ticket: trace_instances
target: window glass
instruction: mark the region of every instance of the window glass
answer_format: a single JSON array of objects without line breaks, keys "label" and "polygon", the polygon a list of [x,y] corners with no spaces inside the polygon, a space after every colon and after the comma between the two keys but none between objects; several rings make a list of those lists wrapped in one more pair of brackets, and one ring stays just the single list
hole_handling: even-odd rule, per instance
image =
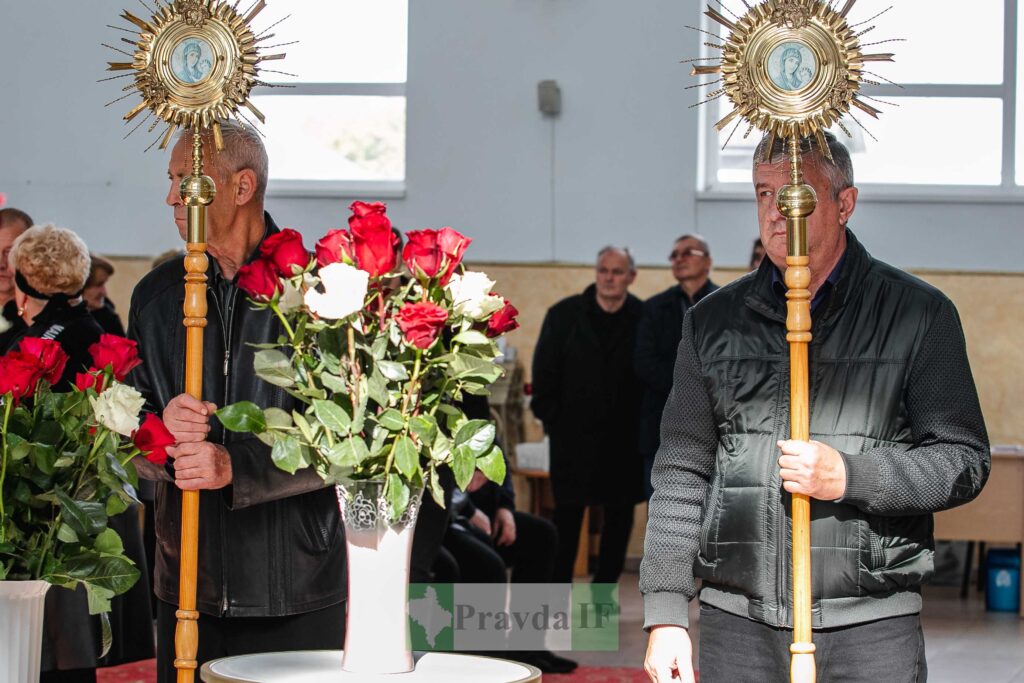
[{"label": "window glass", "polygon": [[266,136],[265,142],[271,162],[270,178],[282,180],[403,180],[405,175],[405,97],[349,96],[263,96],[252,98],[255,106],[265,114],[268,123],[261,127]]}]

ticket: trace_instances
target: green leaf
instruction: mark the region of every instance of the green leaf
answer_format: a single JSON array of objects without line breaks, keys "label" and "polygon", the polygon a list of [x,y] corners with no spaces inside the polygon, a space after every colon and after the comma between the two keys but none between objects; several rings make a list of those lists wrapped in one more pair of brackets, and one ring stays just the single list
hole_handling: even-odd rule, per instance
[{"label": "green leaf", "polygon": [[410,429],[419,439],[422,443],[429,444],[433,443],[438,431],[438,426],[435,418],[431,415],[419,415],[414,417],[410,421]]},{"label": "green leaf", "polygon": [[335,393],[347,393],[348,389],[343,379],[338,375],[327,372],[320,373],[321,382],[325,388]]},{"label": "green leaf", "polygon": [[115,494],[108,497],[106,503],[106,512],[108,516],[113,516],[121,513],[127,510],[129,506],[128,502],[124,500],[119,496]]},{"label": "green leaf", "polygon": [[65,523],[61,523],[57,532],[57,538],[64,543],[77,543],[79,539],[75,531]]},{"label": "green leaf", "polygon": [[504,456],[502,451],[499,447],[495,445],[484,454],[476,459],[476,468],[480,470],[488,479],[499,484],[504,481],[506,474],[506,465]]},{"label": "green leaf", "polygon": [[363,430],[367,409],[369,395],[368,386],[368,382],[365,376],[359,378],[358,387],[358,393],[359,399],[358,404],[353,411],[352,432],[357,433]]},{"label": "green leaf", "polygon": [[344,352],[344,335],[342,331],[338,329],[327,328],[321,331],[317,336],[317,345],[320,351],[320,355],[328,371],[336,375],[340,373],[340,360]]},{"label": "green leaf", "polygon": [[438,506],[442,508],[445,508],[444,491],[435,467],[431,467],[427,478],[429,490],[433,499]]},{"label": "green leaf", "polygon": [[407,477],[411,477],[419,468],[419,450],[409,437],[403,435],[397,439],[394,446],[395,450],[395,463],[399,471]]},{"label": "green leaf", "polygon": [[227,430],[234,432],[244,432],[261,433],[266,430],[267,422],[263,410],[257,405],[250,401],[241,401],[216,410],[215,414]]},{"label": "green leaf", "polygon": [[291,387],[295,385],[294,372],[289,359],[283,352],[275,349],[258,351],[255,355],[254,369],[258,377],[271,384],[282,387]]},{"label": "green leaf", "polygon": [[281,430],[285,430],[291,428],[293,424],[291,415],[282,409],[275,407],[269,407],[263,410],[264,419],[268,429],[272,428]]},{"label": "green leaf", "polygon": [[398,474],[392,473],[388,479],[388,489],[386,497],[390,506],[392,519],[396,520],[400,517],[407,507],[411,492]]},{"label": "green leaf", "polygon": [[55,492],[60,504],[64,521],[81,537],[93,537],[105,528],[107,524],[107,517],[104,504],[96,502],[78,501],[71,498],[58,488]]},{"label": "green leaf", "polygon": [[52,475],[55,470],[55,464],[59,454],[53,445],[38,443],[31,444],[30,459],[34,466],[46,475]]},{"label": "green leaf", "polygon": [[443,357],[443,359],[449,361],[448,375],[454,379],[470,377],[475,377],[490,383],[498,379],[504,372],[503,368],[489,360],[480,358],[464,353],[458,353]]},{"label": "green leaf", "polygon": [[383,360],[377,360],[377,366],[380,370],[382,375],[388,380],[396,382],[409,380],[409,376],[408,372],[403,364],[399,362]]},{"label": "green leaf", "polygon": [[459,428],[455,436],[455,444],[459,446],[466,445],[475,457],[482,455],[492,446],[495,436],[495,426],[489,420],[469,420]]},{"label": "green leaf", "polygon": [[452,340],[453,342],[468,345],[488,345],[492,343],[491,339],[489,338],[483,333],[477,330],[469,329],[454,336]]},{"label": "green leaf", "polygon": [[382,407],[387,407],[389,404],[389,397],[386,379],[377,367],[373,371],[368,380],[367,386],[369,398]]},{"label": "green leaf", "polygon": [[289,435],[282,435],[274,444],[271,451],[271,457],[276,466],[281,469],[293,475],[302,463],[302,456],[299,441],[295,438]]},{"label": "green leaf", "polygon": [[456,446],[452,453],[453,457],[451,465],[452,470],[455,476],[457,486],[461,489],[465,490],[469,483],[476,468],[476,460],[474,454],[466,445]]},{"label": "green leaf", "polygon": [[94,547],[100,553],[115,555],[121,555],[124,551],[123,543],[117,532],[113,529],[108,527],[97,536],[95,540]]},{"label": "green leaf", "polygon": [[302,414],[295,410],[293,410],[291,415],[295,424],[308,443],[314,443],[314,430],[305,415]]},{"label": "green leaf", "polygon": [[443,433],[439,431],[436,435],[429,453],[431,459],[436,462],[443,462],[447,460],[451,453],[451,449],[452,445],[450,439]]},{"label": "green leaf", "polygon": [[341,467],[353,467],[359,464],[369,455],[369,451],[363,439],[359,437],[350,437],[336,444],[326,455],[329,462],[334,465]]},{"label": "green leaf", "polygon": [[341,435],[347,435],[351,427],[351,419],[344,409],[333,401],[325,400],[313,400],[314,411],[317,418],[325,427]]},{"label": "green leaf", "polygon": [[379,361],[385,358],[387,349],[388,339],[385,335],[380,335],[375,338],[371,347],[371,355],[375,361]]},{"label": "green leaf", "polygon": [[85,582],[85,587],[87,598],[89,613],[91,615],[104,614],[111,611],[111,600],[115,595],[115,591]]},{"label": "green leaf", "polygon": [[376,418],[380,425],[392,432],[400,431],[406,426],[401,413],[394,409],[387,409]]}]

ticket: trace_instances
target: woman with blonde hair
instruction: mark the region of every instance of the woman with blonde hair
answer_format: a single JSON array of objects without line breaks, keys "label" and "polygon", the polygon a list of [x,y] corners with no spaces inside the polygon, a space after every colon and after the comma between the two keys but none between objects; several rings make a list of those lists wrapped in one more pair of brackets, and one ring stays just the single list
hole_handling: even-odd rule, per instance
[{"label": "woman with blonde hair", "polygon": [[56,390],[68,390],[73,383],[76,373],[85,371],[91,362],[87,348],[98,340],[103,331],[87,310],[82,295],[90,270],[91,258],[85,243],[73,231],[50,224],[33,226],[18,237],[12,246],[9,258],[10,269],[14,272],[16,313],[28,326],[14,339],[9,341],[8,350],[14,348],[25,336],[57,340],[70,358]]},{"label": "woman with blonde hair", "polygon": [[[90,313],[82,295],[90,274],[91,258],[85,243],[71,230],[50,225],[32,226],[13,242],[8,262],[14,274],[16,313],[28,326],[9,343],[8,350],[16,348],[23,339],[32,337],[56,340],[69,358],[61,378],[55,385],[55,391],[72,391],[76,373],[85,371],[92,363],[88,347],[100,340],[103,330]],[[99,656],[100,628],[98,620],[89,615],[85,590],[54,589],[48,592],[45,607],[41,683],[90,683],[96,680],[96,667],[153,657],[152,626],[140,523],[136,509],[130,508],[126,513],[111,518],[108,524],[118,532],[130,557],[142,570],[143,577],[126,595],[113,599],[111,623],[115,635],[112,652],[101,662]]]}]

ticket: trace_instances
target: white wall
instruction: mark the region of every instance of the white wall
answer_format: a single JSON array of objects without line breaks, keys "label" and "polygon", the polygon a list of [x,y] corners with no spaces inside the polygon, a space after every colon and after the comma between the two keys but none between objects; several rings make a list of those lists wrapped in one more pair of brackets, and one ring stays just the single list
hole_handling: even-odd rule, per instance
[{"label": "white wall", "polygon": [[[719,266],[744,264],[755,229],[753,199],[708,200],[696,194],[698,119],[688,66],[678,61],[698,54],[700,38],[683,26],[699,22],[701,6],[693,0],[410,0],[407,196],[389,201],[391,217],[403,228],[451,225],[474,237],[473,260],[588,262],[605,243],[627,243],[643,263],[663,263],[674,235],[696,228],[709,237]],[[0,190],[39,221],[55,221],[79,231],[95,250],[116,255],[150,255],[177,245],[177,235],[164,204],[166,152],[141,152],[154,138],[141,130],[124,142],[120,116],[136,98],[103,108],[129,79],[100,83],[106,61],[121,58],[99,44],[117,42],[119,34],[104,24],[116,24],[128,1],[0,0]],[[877,202],[866,195],[853,224],[873,252],[901,266],[922,268],[1021,271],[1024,249],[1023,205]],[[267,205],[281,224],[300,228],[311,239],[344,222],[348,199],[271,198]],[[558,120],[545,119],[536,108],[536,82],[552,77],[562,86],[564,109]],[[265,12],[269,20],[286,14],[285,0],[275,0]]]}]

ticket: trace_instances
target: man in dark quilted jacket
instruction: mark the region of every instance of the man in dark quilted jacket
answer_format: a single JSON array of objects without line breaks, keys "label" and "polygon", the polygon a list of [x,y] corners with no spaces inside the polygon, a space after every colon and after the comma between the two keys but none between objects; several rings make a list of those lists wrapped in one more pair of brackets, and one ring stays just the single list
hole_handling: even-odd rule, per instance
[{"label": "man in dark quilted jacket", "polygon": [[818,681],[910,682],[926,680],[920,587],[933,573],[932,513],[971,501],[981,491],[990,470],[989,446],[957,312],[948,298],[930,285],[871,257],[848,226],[858,198],[849,152],[828,133],[829,159],[812,139],[803,141],[804,177],[817,193],[817,206],[808,223],[813,328],[810,348],[810,441],[789,441],[789,374],[785,296],[786,221],[776,207],[776,192],[789,181],[788,156],[780,140],[764,164],[766,139],[755,152],[753,172],[761,239],[768,255],[759,268],[698,303],[686,315],[652,478],[654,488],[640,580],[650,641],[645,665],[654,682],[693,681],[687,607],[700,577],[700,683],[789,680],[789,645],[792,641],[790,493],[811,497],[812,614]]}]

